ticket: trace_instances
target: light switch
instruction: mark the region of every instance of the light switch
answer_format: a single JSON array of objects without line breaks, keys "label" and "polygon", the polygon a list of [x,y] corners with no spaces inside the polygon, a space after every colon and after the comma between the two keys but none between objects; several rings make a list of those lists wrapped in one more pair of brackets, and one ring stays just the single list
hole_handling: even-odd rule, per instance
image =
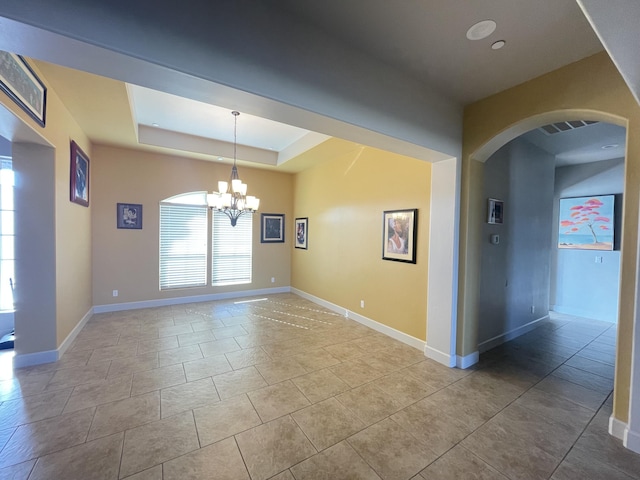
[{"label": "light switch", "polygon": [[497,234],[493,234],[490,236],[490,240],[491,244],[496,245],[498,245],[500,241],[499,235]]}]

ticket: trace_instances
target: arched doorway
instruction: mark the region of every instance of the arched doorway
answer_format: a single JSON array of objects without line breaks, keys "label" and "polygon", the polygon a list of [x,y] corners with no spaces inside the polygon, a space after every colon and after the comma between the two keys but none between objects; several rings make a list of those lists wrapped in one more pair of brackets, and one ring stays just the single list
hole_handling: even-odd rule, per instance
[{"label": "arched doorway", "polygon": [[[535,329],[548,320],[550,312],[611,323],[617,322],[620,275],[620,231],[624,178],[625,128],[601,122],[583,122],[575,118],[574,121],[548,125],[531,131],[507,143],[485,162],[484,170],[483,201],[500,204],[503,218],[495,221],[486,217],[481,224],[482,233],[479,304],[478,351],[483,352]],[[594,236],[585,221],[573,222],[573,228],[559,229],[559,207],[572,202],[568,197],[585,197],[606,202],[600,209],[594,209],[597,233],[596,240],[606,237],[606,241],[594,244]]]},{"label": "arched doorway", "polygon": [[638,227],[638,203],[640,196],[640,185],[634,180],[640,172],[640,138],[635,134],[640,127],[640,108],[606,54],[598,54],[481,101],[465,108],[465,116],[462,176],[460,274],[458,310],[458,331],[457,342],[458,356],[472,363],[477,344],[480,246],[483,240],[480,235],[485,210],[481,189],[484,173],[484,161],[502,145],[527,131],[545,124],[577,118],[607,122],[626,127],[628,133],[627,140],[622,234],[623,240],[620,305],[613,412],[609,432],[622,439],[630,418],[631,392],[639,387],[631,385],[631,368],[634,361],[632,341],[635,318]]}]

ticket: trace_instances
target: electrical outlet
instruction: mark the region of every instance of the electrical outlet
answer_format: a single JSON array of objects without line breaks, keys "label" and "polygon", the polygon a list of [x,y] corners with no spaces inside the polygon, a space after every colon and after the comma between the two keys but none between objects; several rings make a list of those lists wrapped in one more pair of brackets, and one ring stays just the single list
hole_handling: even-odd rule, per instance
[{"label": "electrical outlet", "polygon": [[275,283],[275,277],[271,277],[271,283]]},{"label": "electrical outlet", "polygon": [[361,300],[360,305],[361,308],[365,308],[365,304],[364,300]]},{"label": "electrical outlet", "polygon": [[535,312],[535,306],[532,305],[530,310],[533,315]]},{"label": "electrical outlet", "polygon": [[112,295],[114,297],[118,297],[119,293],[118,290],[113,290]]}]

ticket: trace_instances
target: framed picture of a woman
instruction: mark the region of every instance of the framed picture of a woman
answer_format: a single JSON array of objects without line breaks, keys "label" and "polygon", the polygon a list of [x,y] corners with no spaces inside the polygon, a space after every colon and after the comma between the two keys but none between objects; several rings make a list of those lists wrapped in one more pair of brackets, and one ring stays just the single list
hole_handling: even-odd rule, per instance
[{"label": "framed picture of a woman", "polygon": [[383,214],[383,252],[382,259],[386,260],[410,263],[416,264],[417,215],[418,209],[407,209],[405,210],[397,210],[385,211]]}]

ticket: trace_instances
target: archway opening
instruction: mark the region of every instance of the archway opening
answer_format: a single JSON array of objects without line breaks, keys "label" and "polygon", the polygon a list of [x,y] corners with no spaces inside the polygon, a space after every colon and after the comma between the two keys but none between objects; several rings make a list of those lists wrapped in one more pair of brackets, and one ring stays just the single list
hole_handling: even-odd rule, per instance
[{"label": "archway opening", "polygon": [[[625,129],[617,125],[574,118],[570,121],[544,125],[510,141],[490,156],[484,164],[483,200],[487,201],[487,215],[481,226],[482,233],[479,300],[478,305],[478,351],[482,352],[533,330],[549,320],[549,315],[569,319],[579,317],[611,323],[617,322],[620,279],[620,246],[624,181]],[[606,356],[594,353],[589,356],[613,365],[613,354]],[[489,215],[492,208],[499,208],[498,219]],[[575,351],[568,349],[562,352],[565,357]]]}]

